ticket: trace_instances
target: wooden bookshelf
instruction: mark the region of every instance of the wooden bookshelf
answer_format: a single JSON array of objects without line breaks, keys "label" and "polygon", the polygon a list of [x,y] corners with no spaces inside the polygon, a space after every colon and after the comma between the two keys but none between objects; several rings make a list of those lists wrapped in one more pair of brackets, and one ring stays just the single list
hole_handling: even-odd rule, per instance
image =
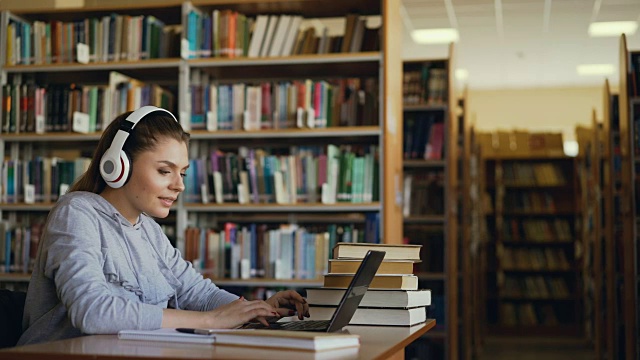
[{"label": "wooden bookshelf", "polygon": [[459,234],[460,264],[459,269],[462,279],[460,297],[461,327],[460,331],[462,338],[460,358],[470,360],[477,355],[478,344],[480,340],[475,329],[480,323],[480,315],[477,311],[478,307],[478,298],[473,285],[479,278],[476,271],[477,265],[477,246],[474,231],[481,233],[475,216],[479,210],[478,196],[478,190],[474,185],[474,178],[477,174],[478,168],[477,149],[474,137],[474,124],[471,119],[468,103],[468,89],[465,87],[458,101],[459,109],[458,119],[459,147],[462,151],[459,162],[459,188],[457,192],[459,196],[459,217],[460,229]]},{"label": "wooden bookshelf", "polygon": [[638,193],[638,166],[636,160],[639,154],[638,134],[640,122],[640,95],[637,82],[640,74],[640,51],[628,51],[626,39],[624,34],[620,37],[619,58],[620,63],[619,72],[620,77],[618,106],[620,138],[619,153],[620,164],[619,175],[620,182],[618,210],[621,216],[616,218],[617,227],[621,228],[621,232],[616,237],[616,248],[618,263],[616,273],[622,275],[622,282],[616,291],[616,295],[620,300],[620,322],[616,322],[617,330],[622,334],[614,350],[621,358],[637,358],[640,354],[640,344],[638,338],[638,322],[640,318],[638,312],[638,281],[639,277],[638,266],[638,218],[637,201],[636,197]]},{"label": "wooden bookshelf", "polygon": [[[458,359],[460,355],[460,346],[461,320],[459,313],[458,287],[460,283],[458,257],[460,239],[457,232],[459,191],[458,163],[460,156],[458,152],[459,145],[458,116],[455,110],[459,106],[453,79],[454,49],[451,45],[448,59],[436,59],[405,60],[403,67],[403,133],[402,156],[404,199],[403,208],[405,241],[423,245],[424,256],[422,267],[419,272],[433,275],[420,277],[420,287],[432,289],[434,313],[429,315],[438,318],[437,325],[443,335],[439,344],[431,337],[427,339],[447,359]],[[417,203],[428,206],[413,206]]]},{"label": "wooden bookshelf", "polygon": [[581,248],[577,226],[579,222],[580,212],[576,160],[568,157],[519,157],[485,159],[485,173],[486,191],[494,211],[486,214],[489,241],[486,248],[487,262],[485,269],[487,276],[486,318],[488,332],[495,335],[533,335],[539,330],[549,334],[561,334],[569,336],[580,336],[583,331],[582,297],[581,278],[582,254],[575,249]]},{"label": "wooden bookshelf", "polygon": [[603,152],[601,169],[603,181],[602,192],[603,226],[602,230],[603,258],[602,268],[603,280],[605,285],[603,303],[605,309],[604,324],[605,331],[604,336],[604,356],[608,358],[614,358],[618,319],[616,299],[616,282],[615,237],[614,222],[616,217],[614,206],[616,193],[615,189],[614,150],[614,137],[619,134],[618,120],[615,116],[613,104],[617,99],[617,95],[611,93],[608,80],[605,80],[603,92]]},{"label": "wooden bookshelf", "polygon": [[[467,284],[464,288],[465,293],[470,294],[471,301],[470,305],[474,320],[471,326],[472,334],[472,353],[475,357],[481,354],[488,328],[487,315],[487,300],[490,295],[487,291],[487,277],[488,265],[487,265],[489,245],[494,239],[490,238],[487,228],[488,214],[492,213],[492,207],[487,204],[486,187],[485,182],[486,160],[483,155],[474,126],[470,124],[466,134],[468,145],[465,149],[469,156],[465,156],[469,163],[468,171],[465,171],[465,183],[469,182],[468,193],[468,205],[463,211],[468,210],[469,221],[470,225],[466,235],[468,236],[467,245],[468,256],[470,263],[471,278],[463,277]],[[471,280],[471,289],[466,288]]]},{"label": "wooden bookshelf", "polygon": [[[150,15],[162,20],[169,26],[186,26],[184,8],[193,7],[209,12],[217,9],[238,11],[251,18],[261,15],[301,14],[305,19],[343,17],[351,12],[363,16],[373,15],[381,19],[379,50],[342,53],[313,54],[267,57],[205,58],[189,59],[180,52],[180,44],[173,44],[180,54],[157,59],[110,61],[94,61],[84,64],[73,62],[46,64],[6,65],[7,36],[0,37],[0,56],[3,85],[33,81],[37,84],[107,84],[112,70],[142,81],[162,86],[175,96],[175,113],[186,128],[190,127],[190,93],[193,82],[190,75],[195,72],[206,74],[215,84],[252,83],[314,79],[345,78],[373,78],[377,87],[373,92],[378,107],[369,120],[375,125],[277,129],[217,131],[192,130],[190,157],[198,156],[208,147],[218,147],[226,151],[237,151],[239,147],[253,146],[286,148],[307,145],[324,146],[331,144],[350,146],[378,146],[379,165],[376,169],[378,200],[362,203],[337,202],[333,204],[314,203],[270,204],[241,204],[234,202],[204,204],[198,201],[187,201],[183,195],[174,210],[173,222],[178,248],[184,251],[186,228],[235,221],[260,221],[273,226],[283,223],[323,225],[330,224],[365,224],[367,214],[379,215],[379,241],[387,243],[402,243],[402,205],[396,200],[401,184],[396,182],[402,177],[402,80],[401,44],[394,35],[403,32],[398,2],[382,0],[312,1],[307,0],[233,1],[202,0],[188,1],[165,0],[119,1],[107,3],[92,0],[82,2],[82,6],[65,5],[61,2],[54,4],[35,4],[13,1],[3,4],[2,26],[6,29],[10,21],[58,21],[69,22],[89,18],[99,18],[113,14],[133,16]],[[71,132],[25,133],[10,133],[3,131],[0,137],[0,156],[16,160],[24,160],[65,148],[81,148],[90,155],[101,133],[80,134]],[[0,214],[4,220],[13,222],[48,211],[53,206],[51,202],[28,204],[18,202],[0,204]],[[316,281],[292,281],[219,279],[226,286],[318,286]]]},{"label": "wooden bookshelf", "polygon": [[582,212],[579,241],[581,241],[583,252],[582,280],[584,285],[583,289],[584,305],[584,330],[587,341],[592,344],[598,357],[603,356],[603,343],[604,339],[603,319],[600,313],[602,308],[604,293],[602,275],[603,271],[602,212],[602,180],[600,167],[602,162],[602,128],[597,119],[595,108],[592,113],[591,127],[576,127],[576,135],[579,145],[578,163],[579,173],[580,197]]}]

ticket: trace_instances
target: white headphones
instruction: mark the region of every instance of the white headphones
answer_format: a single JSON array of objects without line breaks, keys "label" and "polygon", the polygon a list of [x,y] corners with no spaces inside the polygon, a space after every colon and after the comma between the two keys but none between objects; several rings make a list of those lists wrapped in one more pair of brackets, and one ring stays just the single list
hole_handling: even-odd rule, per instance
[{"label": "white headphones", "polygon": [[123,149],[126,140],[133,129],[139,121],[152,112],[164,112],[171,116],[176,122],[178,121],[172,113],[167,110],[153,106],[143,106],[133,112],[123,121],[110,146],[101,158],[100,165],[100,173],[107,185],[113,188],[120,188],[126,183],[130,176],[131,170],[131,161],[128,154]]}]

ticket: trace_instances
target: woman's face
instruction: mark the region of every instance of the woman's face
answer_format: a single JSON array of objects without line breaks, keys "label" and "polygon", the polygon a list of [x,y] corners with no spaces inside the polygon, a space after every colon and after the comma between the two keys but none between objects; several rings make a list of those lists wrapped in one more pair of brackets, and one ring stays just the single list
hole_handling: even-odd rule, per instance
[{"label": "woman's face", "polygon": [[127,219],[133,223],[137,221],[139,215],[143,212],[152,217],[161,218],[168,216],[170,207],[176,201],[178,196],[185,188],[183,179],[189,164],[187,144],[170,138],[166,138],[159,141],[152,151],[146,151],[138,154],[132,164],[131,180],[122,188],[124,192],[123,196],[120,200],[121,205],[119,210]]}]

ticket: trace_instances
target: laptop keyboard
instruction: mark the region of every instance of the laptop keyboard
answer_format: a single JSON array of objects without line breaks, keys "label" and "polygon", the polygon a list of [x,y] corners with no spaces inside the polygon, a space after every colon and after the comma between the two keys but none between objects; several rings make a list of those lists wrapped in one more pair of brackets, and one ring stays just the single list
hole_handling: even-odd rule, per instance
[{"label": "laptop keyboard", "polygon": [[281,329],[288,330],[297,330],[316,331],[320,331],[328,329],[330,322],[329,320],[308,320],[304,321],[296,321],[284,323],[279,323]]}]

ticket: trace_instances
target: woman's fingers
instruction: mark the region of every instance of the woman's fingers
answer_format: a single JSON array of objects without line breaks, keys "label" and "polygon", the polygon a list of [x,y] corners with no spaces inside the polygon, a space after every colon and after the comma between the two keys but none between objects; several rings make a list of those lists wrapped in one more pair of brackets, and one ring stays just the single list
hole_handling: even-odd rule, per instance
[{"label": "woman's fingers", "polygon": [[256,300],[254,301],[244,301],[241,305],[240,314],[245,322],[251,320],[256,319],[260,322],[268,326],[268,323],[264,317],[279,316],[281,315],[270,305],[263,301]]}]

